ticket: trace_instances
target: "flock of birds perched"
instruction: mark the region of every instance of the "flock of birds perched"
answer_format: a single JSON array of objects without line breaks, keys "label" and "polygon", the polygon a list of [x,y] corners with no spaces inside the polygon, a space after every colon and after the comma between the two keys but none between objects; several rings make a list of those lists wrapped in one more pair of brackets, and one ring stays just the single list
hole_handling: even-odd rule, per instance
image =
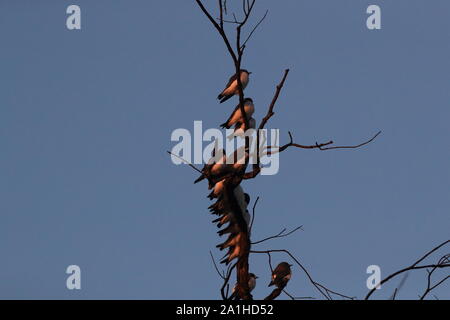
[{"label": "flock of birds perched", "polygon": [[[249,153],[247,142],[244,147],[239,148],[232,154],[228,156],[223,149],[214,148],[211,158],[203,168],[201,175],[194,183],[207,179],[208,187],[211,192],[207,197],[212,200],[217,199],[209,208],[211,213],[219,217],[213,221],[220,228],[225,227],[218,231],[219,237],[228,234],[228,238],[222,243],[216,246],[221,250],[229,249],[221,261],[227,265],[235,259],[239,259],[250,250],[250,228],[251,218],[247,208],[250,202],[250,196],[244,191],[240,185],[248,163]],[[225,123],[220,126],[230,130],[234,125],[234,133],[227,138],[232,139],[236,136],[243,136],[246,130],[256,128],[256,121],[252,116],[256,110],[252,98],[244,98],[244,107],[246,122],[238,104]],[[273,270],[270,285],[277,286],[273,293],[278,290],[281,292],[291,277],[290,263],[282,262]],[[222,103],[239,94],[239,88],[236,73],[229,80],[225,88],[216,98]],[[240,79],[243,90],[247,87],[251,73],[243,68],[240,72]],[[250,292],[255,288],[257,276],[252,273],[248,273],[248,284]],[[230,299],[239,299],[235,285]]]}]

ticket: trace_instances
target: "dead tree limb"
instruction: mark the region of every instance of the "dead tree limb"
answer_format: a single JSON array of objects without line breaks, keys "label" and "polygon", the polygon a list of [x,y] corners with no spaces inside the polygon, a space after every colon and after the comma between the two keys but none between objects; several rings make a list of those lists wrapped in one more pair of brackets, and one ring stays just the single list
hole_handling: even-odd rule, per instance
[{"label": "dead tree limb", "polygon": [[287,229],[285,228],[284,228],[278,233],[276,235],[270,236],[261,240],[256,241],[251,243],[252,245],[259,244],[272,239],[281,238],[286,237],[294,233],[299,230],[303,230],[302,227],[304,226],[298,226],[292,230],[286,233],[285,233]]},{"label": "dead tree limb", "polygon": [[263,119],[262,119],[258,129],[260,129],[260,130],[264,128],[267,122],[275,113],[273,110],[283,87],[287,77],[290,70],[286,69],[284,73],[283,77],[279,84],[276,86],[276,90],[268,109],[267,113]]},{"label": "dead tree limb", "polygon": [[[334,143],[333,141],[329,141],[324,143],[317,143],[317,142],[313,145],[305,145],[294,143],[292,133],[289,131],[288,133],[290,138],[290,142],[280,147],[274,146],[270,146],[266,147],[267,154],[270,155],[276,152],[282,152],[290,147],[294,147],[304,149],[318,149],[322,151],[328,150],[339,149],[354,149],[359,148],[368,144],[377,138],[381,133],[381,131],[378,132],[368,140],[364,142],[357,145],[345,146],[340,146],[326,147]],[[273,148],[277,148],[278,150],[272,151]]]},{"label": "dead tree limb", "polygon": [[[235,69],[235,73],[238,86],[239,102],[240,109],[246,128],[249,128],[249,119],[247,118],[244,106],[244,97],[243,86],[241,80],[241,67],[242,59],[245,48],[245,44],[253,34],[256,29],[265,18],[266,14],[250,33],[244,44],[241,46],[241,37],[242,29],[246,24],[251,14],[257,0],[251,0],[243,1],[243,6],[242,8],[244,16],[242,20],[239,23],[236,17],[234,19],[237,24],[236,31],[236,46],[234,51],[230,41],[226,33],[224,26],[224,10],[226,13],[226,3],[222,0],[218,0],[219,6],[219,20],[218,24],[205,7],[200,0],[196,0],[196,2],[202,11],[213,25],[222,38],[234,63]],[[251,245],[249,235],[249,228],[245,229],[242,239],[248,239],[248,241],[242,241],[244,246],[243,250],[247,254],[239,256],[237,264],[237,278],[238,282],[237,287],[238,295],[243,299],[251,299],[251,295],[249,291],[248,282],[249,277],[248,272],[248,257]],[[249,139],[246,137],[246,145],[249,146]]]},{"label": "dead tree limb", "polygon": [[174,156],[179,159],[186,164],[187,164],[192,168],[198,172],[202,174],[202,171],[194,166],[193,164],[179,156],[169,151],[167,151],[167,153],[173,156]]},{"label": "dead tree limb", "polygon": [[256,206],[259,200],[259,196],[258,196],[253,206],[252,211],[252,215],[251,222],[249,228],[249,232],[251,232],[251,230],[252,230],[255,219],[255,212]]},{"label": "dead tree limb", "polygon": [[375,292],[376,288],[384,284],[395,277],[406,272],[413,270],[417,270],[431,268],[440,268],[438,269],[450,267],[450,262],[444,258],[449,256],[447,254],[439,260],[437,264],[418,265],[436,251],[450,243],[450,240],[447,240],[426,253],[425,255],[411,265],[407,267],[393,273],[379,282],[366,296],[364,300],[368,300],[373,293]]},{"label": "dead tree limb", "polygon": [[[249,128],[249,119],[247,118],[244,106],[244,98],[243,86],[241,80],[241,65],[246,46],[251,37],[267,16],[268,10],[253,28],[243,42],[241,41],[242,35],[242,31],[248,22],[257,0],[242,0],[242,7],[243,17],[239,21],[233,12],[234,21],[223,19],[227,12],[227,5],[226,0],[218,0],[219,14],[218,22],[203,4],[201,0],[195,0],[198,6],[220,35],[233,61],[238,88],[239,106],[246,128]],[[346,298],[351,298],[331,290],[312,280],[308,272],[290,252],[286,250],[251,251],[251,244],[249,235],[254,222],[256,201],[253,210],[253,215],[251,223],[246,230],[246,234],[242,235],[249,241],[244,241],[246,245],[244,246],[245,256],[239,256],[238,261],[229,269],[226,275],[220,273],[213,259],[216,270],[223,279],[224,277],[224,283],[221,290],[222,297],[227,298],[227,293],[224,288],[229,288],[228,282],[231,275],[231,271],[236,267],[238,296],[243,299],[251,299],[251,295],[248,287],[248,256],[250,252],[257,253],[267,252],[270,261],[270,252],[283,252],[287,254],[301,267],[315,287],[328,299],[331,299],[331,293]],[[333,142],[321,144],[316,143],[314,146],[306,146],[294,143],[291,133],[289,132],[291,142],[277,150],[281,152],[290,147],[294,147],[306,149],[312,149],[317,148],[321,150],[326,150],[344,148],[357,148],[373,141],[379,133],[370,140],[357,146],[329,147]],[[270,118],[275,114],[274,108],[289,72],[289,69],[285,69],[281,82],[277,85],[275,93],[270,104],[266,115],[261,121],[258,129],[263,129]],[[253,167],[253,171],[247,173],[242,172],[239,182],[243,179],[248,179],[256,177],[260,171],[259,135],[258,133],[257,144],[257,160]],[[229,22],[236,25],[236,36],[234,49],[225,29],[225,22]],[[285,237],[300,229],[300,227],[285,234],[286,229],[275,235],[253,243],[254,244],[260,243],[271,239]],[[196,167],[188,163],[191,167],[200,172]],[[249,141],[246,137],[246,146],[249,146]],[[268,152],[272,152],[273,147],[269,147]]]}]

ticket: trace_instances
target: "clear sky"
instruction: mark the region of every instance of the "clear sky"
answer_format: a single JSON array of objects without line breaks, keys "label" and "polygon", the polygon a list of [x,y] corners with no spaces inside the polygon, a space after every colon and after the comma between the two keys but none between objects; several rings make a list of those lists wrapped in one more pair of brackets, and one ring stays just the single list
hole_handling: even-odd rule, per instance
[{"label": "clear sky", "polygon": [[[192,185],[197,173],[187,166],[174,166],[166,152],[174,146],[169,136],[175,128],[193,129],[193,120],[202,120],[205,128],[213,128],[224,122],[235,105],[236,98],[219,106],[215,98],[234,69],[222,41],[192,0],[162,1],[133,0],[15,1],[0,0],[0,215],[0,298],[121,299],[218,299],[221,282],[210,261],[209,250],[219,259],[215,245],[221,241],[208,213],[207,183]],[[383,130],[377,141],[359,150],[312,151],[291,149],[281,154],[280,173],[242,183],[253,200],[260,195],[253,235],[254,241],[300,224],[304,230],[286,238],[259,245],[254,249],[290,249],[308,269],[316,281],[347,294],[362,297],[366,294],[366,266],[379,264],[383,276],[410,264],[425,252],[450,237],[450,124],[450,18],[449,0],[370,0],[301,0],[277,1],[259,0],[251,24],[269,8],[269,15],[247,46],[244,67],[254,72],[245,93],[255,100],[257,122],[264,115],[285,67],[292,69],[268,127],[282,129],[281,142],[286,142],[289,129],[299,143],[311,144],[332,139],[338,144],[356,144]],[[251,256],[251,270],[260,277],[253,296],[263,298],[268,292],[269,272],[266,256]],[[319,296],[297,267],[286,290],[297,296]],[[411,275],[399,295],[403,298],[414,298],[425,289],[425,274]],[[70,3],[82,7],[82,30],[67,31],[65,10]],[[371,4],[381,5],[382,30],[371,31],[366,28],[366,8]],[[71,264],[80,265],[82,290],[67,290],[65,269]],[[386,298],[392,294],[392,286],[385,286],[375,297]],[[449,298],[449,285],[434,293],[441,298]],[[288,259],[276,254],[274,263]]]}]

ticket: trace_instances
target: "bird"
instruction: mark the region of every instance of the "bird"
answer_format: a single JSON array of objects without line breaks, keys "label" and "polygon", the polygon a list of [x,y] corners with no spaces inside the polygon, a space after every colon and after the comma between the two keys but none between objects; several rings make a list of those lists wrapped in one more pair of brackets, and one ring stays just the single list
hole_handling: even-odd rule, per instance
[{"label": "bird", "polygon": [[249,279],[248,283],[250,291],[250,292],[253,291],[253,290],[256,286],[256,279],[258,279],[258,278],[255,274],[251,273],[249,273]]},{"label": "bird", "polygon": [[[253,290],[256,286],[256,279],[260,278],[258,277],[253,273],[249,273],[248,276],[249,274],[248,284],[250,292],[254,291]],[[237,299],[237,283],[236,283],[232,290],[232,295],[231,293],[230,299]]]},{"label": "bird", "polygon": [[[216,153],[215,148],[212,153],[211,158],[204,166],[202,170],[202,174],[194,181],[194,185],[199,182],[208,177],[213,180],[214,177],[220,176],[226,173],[229,168],[225,165],[227,157],[225,152],[222,148]],[[210,184],[209,189],[213,188]]]},{"label": "bird", "polygon": [[[242,123],[245,123],[244,118],[242,114],[240,104],[238,104],[226,122],[220,125],[223,128],[229,129],[230,128],[234,125],[238,126]],[[245,98],[244,101],[244,108],[245,114],[247,119],[250,119],[253,114],[255,110],[254,104],[252,99],[250,98]]]},{"label": "bird", "polygon": [[[233,140],[234,137],[239,137],[244,138],[245,134],[248,129],[254,129],[256,128],[256,121],[255,119],[251,117],[248,121],[248,128],[246,126],[245,122],[241,122],[237,123],[235,127],[234,132],[227,136],[228,141],[229,140]],[[248,133],[249,138],[250,137],[254,134],[253,130],[252,132]]]},{"label": "bird", "polygon": [[285,287],[287,283],[291,278],[291,265],[286,262],[282,262],[273,270],[272,275],[272,279],[268,286],[270,287],[270,286],[274,285],[281,289]]},{"label": "bird", "polygon": [[222,179],[222,180],[216,183],[212,189],[213,189],[211,192],[208,196],[209,199],[211,200],[215,198],[218,198],[222,193],[224,189],[224,185],[225,179]]},{"label": "bird", "polygon": [[[219,228],[223,226],[225,223],[230,222],[230,224],[225,228],[217,232],[221,236],[228,233],[235,234],[241,231],[241,227],[237,224],[235,215],[233,217],[233,212],[223,211],[220,217],[214,220],[213,223],[216,223]],[[246,192],[245,194],[240,184],[234,190],[234,195],[237,203],[239,207],[248,230],[249,230],[251,217],[247,208],[250,201],[250,197]]]},{"label": "bird", "polygon": [[[221,216],[213,221],[213,223],[217,223],[217,227],[221,228],[225,224],[231,221],[232,225],[236,223],[236,218],[233,212],[229,209],[228,203],[224,203],[224,201],[219,201],[209,207],[211,213]],[[250,200],[249,195],[243,191],[242,187],[239,184],[234,190],[234,197],[239,207],[241,212],[243,212],[243,217],[248,227],[250,219],[250,215],[248,212],[247,207]]]},{"label": "bird", "polygon": [[[249,155],[248,146],[243,146],[238,149],[226,159],[226,164],[217,164],[221,166],[217,173],[213,171],[215,166],[212,167],[209,178],[209,188],[214,190],[207,196],[211,200],[220,196],[223,191],[224,187],[224,182],[227,176],[238,174],[243,171],[244,171],[247,165],[246,161]],[[197,182],[201,177],[196,180]]]},{"label": "bird", "polygon": [[236,149],[233,153],[228,156],[227,160],[227,164],[232,164],[235,170],[236,170],[241,167],[241,165],[245,163],[245,161],[249,154],[249,146],[240,146],[240,147]]},{"label": "bird", "polygon": [[247,228],[249,228],[250,224],[251,217],[247,208],[249,203],[250,203],[250,198],[249,194],[245,193],[244,192],[241,186],[240,185],[235,188],[234,193],[240,208],[243,215],[243,217],[247,225]]},{"label": "bird", "polygon": [[[238,83],[236,74],[232,75],[234,76],[231,76],[224,90],[218,95],[217,99],[219,99],[221,104],[229,99],[233,96],[239,94]],[[243,90],[245,89],[249,81],[249,75],[252,73],[244,69],[240,69],[240,78]]]},{"label": "bird", "polygon": [[[194,181],[194,184],[199,182],[206,178],[208,178],[209,185],[208,189],[216,188],[214,186],[227,176],[231,175],[236,174],[244,170],[247,165],[246,161],[249,156],[249,148],[244,146],[239,148],[233,153],[227,157],[226,152],[221,148],[220,153],[217,157],[213,155],[213,158],[208,161],[208,162],[201,171],[202,171],[201,175]],[[218,195],[219,193],[213,191],[208,197],[211,199],[217,196],[209,197],[213,195]],[[217,158],[221,158],[217,161],[216,160]]]}]

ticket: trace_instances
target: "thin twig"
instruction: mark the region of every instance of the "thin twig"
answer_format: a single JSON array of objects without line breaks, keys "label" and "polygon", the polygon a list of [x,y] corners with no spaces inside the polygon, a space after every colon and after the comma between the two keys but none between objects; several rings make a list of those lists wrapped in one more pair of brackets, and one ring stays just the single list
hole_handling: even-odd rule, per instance
[{"label": "thin twig", "polygon": [[302,227],[304,226],[299,226],[287,233],[283,233],[288,229],[284,228],[278,234],[271,236],[268,237],[258,241],[252,242],[252,245],[258,244],[272,239],[286,237],[292,234],[298,230],[303,230]]},{"label": "thin twig", "polygon": [[218,0],[219,4],[220,20],[220,27],[223,31],[223,5],[222,0]]},{"label": "thin twig", "polygon": [[255,220],[255,209],[259,199],[259,196],[258,196],[253,206],[252,213],[252,217],[251,222],[249,227],[249,231],[251,232],[253,225],[253,224]]},{"label": "thin twig", "polygon": [[[317,142],[313,145],[303,145],[294,143],[292,134],[289,130],[288,135],[289,133],[290,142],[280,147],[274,146],[267,146],[266,149],[267,150],[266,154],[270,155],[278,152],[279,153],[285,151],[289,147],[294,147],[304,149],[318,149],[322,151],[328,150],[339,149],[352,149],[359,148],[368,144],[378,137],[377,136],[381,134],[381,131],[377,132],[373,137],[366,141],[357,145],[349,146],[343,146],[325,147],[334,143],[333,141],[329,141],[324,143],[317,143]],[[276,150],[272,151],[271,148],[279,148]]]},{"label": "thin twig", "polygon": [[390,298],[390,300],[395,300],[396,297],[398,293],[401,289],[405,283],[409,275],[409,274],[407,271],[401,280],[399,284],[395,289],[393,294]]},{"label": "thin twig", "polygon": [[[229,282],[233,269],[236,267],[237,263],[236,261],[229,269],[228,269],[226,277],[225,276],[224,282],[221,288],[221,294],[223,299],[226,300],[228,299],[229,286]],[[226,288],[226,292],[225,290]]]},{"label": "thin twig", "polygon": [[[263,118],[258,128],[258,131],[264,128],[264,127],[267,122],[274,114],[273,110],[277,101],[282,88],[283,88],[284,84],[289,72],[289,69],[285,69],[283,77],[279,84],[276,87],[275,93],[269,106],[267,113]],[[260,154],[259,148],[260,144],[259,137],[259,133],[257,136],[257,160],[255,164],[253,164],[253,170],[245,174],[244,175],[243,179],[252,179],[256,177],[260,173],[261,169],[259,165],[260,161],[259,152]]]},{"label": "thin twig", "polygon": [[171,155],[176,157],[182,161],[187,164],[192,168],[198,172],[202,174],[203,172],[188,161],[182,158],[177,155],[176,155],[169,151],[166,152],[169,153]]},{"label": "thin twig", "polygon": [[220,26],[215,20],[204,6],[200,0],[195,0],[198,5],[203,12],[207,17],[219,33],[223,40],[235,64],[237,63],[237,57],[233,49],[223,28],[220,27]]},{"label": "thin twig", "polygon": [[241,48],[245,46],[250,39],[253,34],[259,26],[265,19],[269,11],[270,10],[266,10],[265,14],[264,15],[260,20],[255,26],[250,33],[246,39],[243,43],[241,47]]},{"label": "thin twig", "polygon": [[436,267],[431,270],[433,271],[428,271],[427,283],[427,287],[425,291],[421,297],[420,296],[420,300],[424,300],[425,297],[433,290],[442,284],[447,280],[450,278],[450,275],[447,276],[436,283],[435,285],[431,286],[431,277],[433,273],[437,268]]},{"label": "thin twig", "polygon": [[219,269],[218,268],[212,253],[213,252],[209,251],[211,258],[212,261],[216,271],[220,277],[224,280],[226,279],[225,275],[220,273]]},{"label": "thin twig", "polygon": [[295,297],[289,293],[284,289],[283,290],[283,294],[284,292],[287,296],[293,300],[314,300],[317,298],[308,296],[302,297]]},{"label": "thin twig", "polygon": [[352,146],[336,146],[332,147],[320,148],[319,149],[323,151],[324,150],[341,149],[350,149],[359,148],[363,146],[368,144],[377,138],[381,133],[381,131],[377,132],[372,138],[360,144]]},{"label": "thin twig", "polygon": [[276,86],[276,90],[273,98],[269,107],[268,111],[266,115],[261,121],[260,126],[259,124],[259,129],[263,129],[268,120],[274,115],[274,111],[273,110],[282,88],[283,88],[284,84],[290,70],[286,69],[284,73],[283,77],[280,83]]}]

